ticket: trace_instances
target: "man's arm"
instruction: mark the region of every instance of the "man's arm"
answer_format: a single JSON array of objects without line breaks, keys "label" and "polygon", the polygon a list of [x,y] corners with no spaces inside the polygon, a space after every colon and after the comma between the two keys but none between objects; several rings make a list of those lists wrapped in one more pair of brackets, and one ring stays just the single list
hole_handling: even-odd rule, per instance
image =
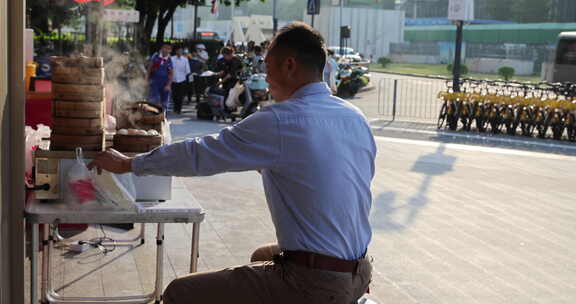
[{"label": "man's arm", "polygon": [[277,118],[272,111],[262,111],[253,114],[236,125],[224,129],[217,135],[196,138],[160,147],[148,153],[132,158],[122,157],[120,153],[113,151],[104,152],[91,163],[89,167],[97,167],[115,173],[133,172],[137,175],[192,176],[206,176],[224,172],[257,170],[276,166],[281,154],[281,149]]}]

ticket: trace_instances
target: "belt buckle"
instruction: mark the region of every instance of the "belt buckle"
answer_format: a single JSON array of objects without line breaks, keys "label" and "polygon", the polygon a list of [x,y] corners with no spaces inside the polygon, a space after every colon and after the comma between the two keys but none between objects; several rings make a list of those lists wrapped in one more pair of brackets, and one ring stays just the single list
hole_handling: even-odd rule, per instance
[{"label": "belt buckle", "polygon": [[272,257],[272,261],[276,264],[283,265],[285,261],[285,257],[283,252],[278,253],[280,254],[274,254]]}]

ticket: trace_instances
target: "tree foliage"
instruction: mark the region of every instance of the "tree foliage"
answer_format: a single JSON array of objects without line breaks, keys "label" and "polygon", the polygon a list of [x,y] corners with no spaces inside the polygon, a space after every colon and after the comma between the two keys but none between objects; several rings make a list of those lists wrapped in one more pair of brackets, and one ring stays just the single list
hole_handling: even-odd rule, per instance
[{"label": "tree foliage", "polygon": [[[178,7],[184,7],[189,4],[199,3],[209,5],[211,4],[211,0],[164,0],[160,1],[156,0],[121,0],[127,2],[134,2],[134,8],[140,12],[140,19],[138,25],[137,40],[139,43],[139,48],[142,50],[150,50],[150,41],[152,37],[152,33],[155,23],[157,23],[156,44],[163,43],[166,29],[175,12]],[[219,4],[227,6],[232,5],[232,0],[219,0]],[[250,0],[234,0],[237,7],[243,2],[247,2]],[[266,0],[259,0],[263,2]]]},{"label": "tree foliage", "polygon": [[61,28],[80,16],[82,8],[73,1],[65,0],[27,0],[27,11],[29,18],[29,25],[38,34],[48,34]]},{"label": "tree foliage", "polygon": [[489,19],[505,21],[512,21],[522,23],[537,23],[550,21],[551,16],[554,5],[553,0],[516,0],[512,1],[492,0],[486,0],[486,7]]}]

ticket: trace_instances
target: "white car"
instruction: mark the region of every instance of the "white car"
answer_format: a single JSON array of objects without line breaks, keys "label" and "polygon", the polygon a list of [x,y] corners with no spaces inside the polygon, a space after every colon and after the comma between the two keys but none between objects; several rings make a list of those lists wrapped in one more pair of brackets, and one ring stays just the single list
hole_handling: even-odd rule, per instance
[{"label": "white car", "polygon": [[354,51],[352,48],[346,47],[342,48],[344,54],[342,56],[340,51],[340,47],[336,46],[330,46],[332,47],[328,47],[328,49],[334,51],[334,55],[336,59],[338,59],[342,58],[351,60],[353,62],[359,62],[363,61],[363,59],[358,52]]}]

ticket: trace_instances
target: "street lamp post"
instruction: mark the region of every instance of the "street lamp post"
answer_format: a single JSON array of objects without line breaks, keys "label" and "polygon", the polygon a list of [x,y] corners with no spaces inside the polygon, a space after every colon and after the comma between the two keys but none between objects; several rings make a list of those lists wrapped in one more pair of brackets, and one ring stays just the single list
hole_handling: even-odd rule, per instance
[{"label": "street lamp post", "polygon": [[453,90],[458,93],[460,90],[461,62],[463,37],[463,26],[465,21],[472,21],[474,18],[474,0],[450,0],[448,8],[448,19],[454,21],[457,27],[456,31],[455,52],[453,67]]},{"label": "street lamp post", "polygon": [[461,64],[462,45],[463,35],[463,21],[460,20],[456,22],[457,27],[456,36],[455,57],[453,67],[453,89],[456,93],[460,91]]},{"label": "street lamp post", "polygon": [[339,9],[340,15],[340,43],[339,47],[340,55],[343,56],[343,39],[342,35],[343,19],[343,4],[344,0],[340,0],[340,11]]},{"label": "street lamp post", "polygon": [[273,0],[273,35],[276,35],[278,23],[276,12],[277,6],[277,1],[275,0]]},{"label": "street lamp post", "polygon": [[197,39],[197,27],[198,23],[197,21],[198,7],[198,3],[196,2],[194,6],[194,18],[193,35],[193,39]]}]

